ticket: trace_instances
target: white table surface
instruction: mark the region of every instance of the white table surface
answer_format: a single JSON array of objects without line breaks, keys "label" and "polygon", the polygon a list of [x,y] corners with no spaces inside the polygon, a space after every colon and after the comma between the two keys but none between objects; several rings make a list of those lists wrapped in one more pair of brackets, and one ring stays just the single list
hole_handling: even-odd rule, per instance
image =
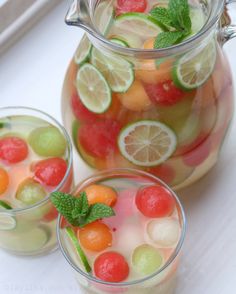
[{"label": "white table surface", "polygon": [[[216,167],[200,181],[189,188],[179,192],[187,214],[188,228],[186,240],[182,254],[182,262],[180,268],[177,294],[236,294],[236,288],[236,180],[236,122],[234,119],[228,140],[224,145],[221,157]],[[26,35],[5,54],[0,59],[0,106],[23,105],[38,108],[47,112],[61,120],[60,107],[60,97],[63,80],[67,66],[81,36],[83,32],[76,28],[68,27],[64,24],[63,19],[69,2],[64,1]],[[43,257],[29,258],[15,257],[0,251],[0,294],[67,294],[80,293],[71,270],[59,251]],[[234,74],[234,78],[236,82],[236,39],[225,45],[225,49],[228,55]],[[91,172],[77,158],[76,163],[76,181],[81,180]]]}]

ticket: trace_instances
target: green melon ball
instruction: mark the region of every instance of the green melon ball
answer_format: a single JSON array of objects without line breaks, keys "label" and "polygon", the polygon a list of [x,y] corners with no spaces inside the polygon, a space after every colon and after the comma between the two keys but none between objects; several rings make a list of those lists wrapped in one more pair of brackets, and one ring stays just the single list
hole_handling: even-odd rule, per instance
[{"label": "green melon ball", "polygon": [[47,194],[44,189],[40,184],[36,182],[32,179],[26,179],[26,180],[22,182],[19,186],[17,190],[16,197],[16,199],[20,201],[26,205],[29,205],[27,206],[33,205],[39,202],[45,198]]},{"label": "green melon ball", "polygon": [[50,127],[41,127],[34,130],[30,133],[29,138],[29,143],[32,148],[34,152],[41,156],[53,156],[58,157],[63,156],[66,150],[66,141],[62,134],[61,133],[57,128],[53,126],[48,126]]},{"label": "green melon ball", "polygon": [[136,248],[133,253],[132,258],[132,263],[135,270],[137,272],[143,275],[149,275],[155,272],[161,267],[163,263],[163,259],[159,251],[155,248],[147,244],[145,244]]}]

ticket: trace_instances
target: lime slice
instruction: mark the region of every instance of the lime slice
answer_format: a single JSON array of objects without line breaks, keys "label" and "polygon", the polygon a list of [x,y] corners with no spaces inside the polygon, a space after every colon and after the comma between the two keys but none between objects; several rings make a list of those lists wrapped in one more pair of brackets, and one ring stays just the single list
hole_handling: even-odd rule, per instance
[{"label": "lime slice", "polygon": [[6,201],[0,200],[0,210],[1,208],[4,209],[11,210],[12,208]]},{"label": "lime slice", "polygon": [[198,50],[200,49],[194,50],[186,54],[179,59],[173,69],[173,75],[175,84],[181,88],[185,90],[189,90],[194,89],[200,86],[206,82],[210,76],[213,70],[215,65],[217,52],[216,51],[216,46],[214,41],[211,41],[204,49]]},{"label": "lime slice", "polygon": [[156,37],[162,30],[160,23],[150,15],[146,15],[142,13],[134,12],[129,12],[131,13],[126,13],[119,16],[116,19],[112,30],[117,33],[118,36],[119,34],[120,33],[125,32],[125,33],[127,40],[132,40],[134,37],[138,37],[141,41],[140,42],[141,44],[146,40],[150,38]]},{"label": "lime slice", "polygon": [[177,142],[176,136],[174,132],[168,127],[164,124],[158,121],[146,120],[141,120],[143,121],[136,122],[127,126],[122,130],[118,140],[118,144],[121,152],[124,157],[133,163],[137,165],[146,167],[155,166],[162,163],[170,157],[174,152],[176,148]]},{"label": "lime slice", "polygon": [[190,7],[190,16],[192,24],[191,32],[191,36],[194,35],[200,31],[204,25],[206,20],[206,18],[202,10],[198,8]]},{"label": "lime slice", "polygon": [[0,214],[0,230],[4,231],[13,230],[16,226],[16,222],[15,218],[10,215],[6,214]]},{"label": "lime slice", "polygon": [[85,107],[91,111],[95,113],[103,113],[108,109],[110,105],[112,100],[111,91],[103,75],[92,65],[85,63],[79,70],[77,74],[76,83],[77,90],[81,100]]},{"label": "lime slice", "polygon": [[101,72],[107,81],[112,91],[121,93],[125,92],[129,89],[132,84],[134,80],[134,74],[133,65],[129,62],[123,58],[112,55],[107,56],[103,54],[98,50],[94,48],[93,47],[91,60],[93,65],[97,67]]},{"label": "lime slice", "polygon": [[111,42],[116,43],[116,44],[121,46],[124,47],[130,47],[128,43],[124,40],[120,38],[119,38],[114,37],[110,39]]},{"label": "lime slice", "polygon": [[113,21],[115,15],[112,1],[109,2],[109,3],[106,1],[99,3],[95,11],[94,20],[94,22],[96,26],[103,35],[106,35]]},{"label": "lime slice", "polygon": [[78,253],[87,273],[90,273],[92,269],[91,268],[88,262],[87,258],[84,253],[82,249],[74,232],[71,227],[67,227],[66,230],[66,232],[68,236],[72,242]]},{"label": "lime slice", "polygon": [[76,52],[74,58],[74,60],[76,64],[81,65],[86,62],[89,61],[91,51],[92,47],[92,45],[87,36],[85,35],[84,35]]}]

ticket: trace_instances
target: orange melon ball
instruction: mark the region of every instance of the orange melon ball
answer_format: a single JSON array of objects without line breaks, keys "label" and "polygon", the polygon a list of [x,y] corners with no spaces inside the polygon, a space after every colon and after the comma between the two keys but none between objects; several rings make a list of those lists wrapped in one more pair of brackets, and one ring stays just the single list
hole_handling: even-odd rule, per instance
[{"label": "orange melon ball", "polygon": [[123,106],[130,110],[135,111],[144,111],[149,109],[151,105],[151,102],[141,82],[137,80],[135,81],[134,81],[132,85],[127,92],[118,94],[117,96],[118,96]]},{"label": "orange melon ball", "polygon": [[97,252],[102,251],[111,246],[112,244],[112,234],[110,228],[106,225],[100,222],[95,222],[85,226],[84,228],[78,230],[77,235],[78,238],[81,244],[84,248],[88,250]]},{"label": "orange melon ball", "polygon": [[9,183],[9,177],[7,172],[2,168],[0,168],[0,195],[4,194],[8,187]]},{"label": "orange melon ball", "polygon": [[89,204],[101,203],[105,204],[109,206],[114,206],[117,200],[117,194],[115,190],[110,187],[104,185],[100,185],[94,184],[85,188],[85,190],[88,200]]}]

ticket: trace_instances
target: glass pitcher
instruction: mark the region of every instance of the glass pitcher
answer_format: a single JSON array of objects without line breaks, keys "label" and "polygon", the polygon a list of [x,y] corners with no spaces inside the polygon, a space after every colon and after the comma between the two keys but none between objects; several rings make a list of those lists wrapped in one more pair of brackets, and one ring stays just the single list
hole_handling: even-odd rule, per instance
[{"label": "glass pitcher", "polygon": [[[73,2],[66,17],[66,23],[80,27],[86,31],[71,61],[65,78],[62,96],[62,105],[64,125],[71,135],[76,149],[85,162],[94,169],[125,167],[135,168],[149,172],[160,178],[175,189],[186,187],[205,175],[216,163],[233,114],[233,85],[230,67],[222,49],[223,43],[235,36],[236,30],[231,21],[227,10],[233,1],[211,0],[188,0],[193,10],[192,23],[197,32],[181,43],[165,49],[153,49],[153,40],[144,41],[140,50],[140,41],[145,35],[152,36],[152,25],[147,22],[148,29],[142,27],[137,19],[133,20],[133,13],[128,19],[116,16],[116,0],[93,1],[79,0]],[[167,0],[147,0],[148,10],[157,5],[166,6]],[[114,30],[109,28],[118,19],[120,26]],[[194,14],[195,10],[203,14]]]}]

